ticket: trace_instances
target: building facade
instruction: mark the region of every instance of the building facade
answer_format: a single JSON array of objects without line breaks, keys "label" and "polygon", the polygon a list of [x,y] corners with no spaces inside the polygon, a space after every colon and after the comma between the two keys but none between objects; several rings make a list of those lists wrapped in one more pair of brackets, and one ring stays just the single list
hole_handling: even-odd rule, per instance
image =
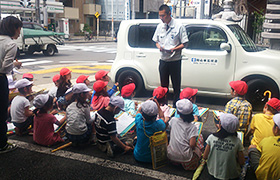
[{"label": "building facade", "polygon": [[[34,22],[38,20],[36,20],[35,7],[35,0],[26,1],[20,0],[1,0],[0,2],[1,14],[16,14],[20,16],[23,21],[30,21]],[[46,21],[45,25],[54,28],[50,30],[56,31],[57,25],[57,23],[59,19],[58,14],[62,13],[64,12],[64,8],[63,3],[59,2],[57,2],[54,0],[48,0],[45,2],[46,4],[45,8],[43,0],[41,0],[40,3],[40,13],[41,11],[40,17],[41,21],[40,24],[44,24],[44,17],[43,13],[46,12]]]}]

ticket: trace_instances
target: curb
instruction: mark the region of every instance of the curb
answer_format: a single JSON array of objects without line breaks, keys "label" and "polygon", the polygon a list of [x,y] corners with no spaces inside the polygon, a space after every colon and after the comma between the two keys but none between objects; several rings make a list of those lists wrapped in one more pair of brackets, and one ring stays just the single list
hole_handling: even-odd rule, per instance
[{"label": "curb", "polygon": [[64,41],[64,44],[68,44],[83,43],[97,43],[112,42],[116,42],[112,40],[108,41],[110,40],[106,41],[108,40],[104,41],[105,40],[101,41],[93,41],[89,40],[91,41],[79,40],[73,40],[69,41]]}]

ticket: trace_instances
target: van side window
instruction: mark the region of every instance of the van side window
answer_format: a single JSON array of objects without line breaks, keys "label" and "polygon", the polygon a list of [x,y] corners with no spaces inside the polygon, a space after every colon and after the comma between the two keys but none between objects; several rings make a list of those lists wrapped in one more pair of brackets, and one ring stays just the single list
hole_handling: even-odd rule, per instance
[{"label": "van side window", "polygon": [[220,44],[228,41],[226,34],[220,29],[212,27],[186,27],[189,40],[187,49],[207,50],[220,50]]},{"label": "van side window", "polygon": [[128,35],[128,43],[131,47],[138,48],[156,48],[155,42],[151,40],[155,31],[156,27],[157,24],[147,24],[143,25],[139,24],[141,25],[134,25],[130,27]]}]

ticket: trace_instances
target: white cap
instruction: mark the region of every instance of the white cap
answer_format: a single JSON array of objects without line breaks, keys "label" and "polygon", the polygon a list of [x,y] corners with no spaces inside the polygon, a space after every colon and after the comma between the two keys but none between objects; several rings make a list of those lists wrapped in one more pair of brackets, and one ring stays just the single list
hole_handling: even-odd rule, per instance
[{"label": "white cap", "polygon": [[110,100],[110,104],[114,105],[112,106],[116,106],[119,107],[123,112],[124,110],[124,102],[123,98],[122,98],[119,96],[111,96]]},{"label": "white cap", "polygon": [[193,111],[193,105],[191,101],[187,99],[180,99],[182,100],[178,100],[176,103],[176,107],[179,113],[184,114],[182,115],[187,115],[192,113]]},{"label": "white cap", "polygon": [[149,116],[154,116],[158,114],[158,109],[157,105],[154,101],[150,100],[148,100],[144,102],[141,106],[141,108],[142,112]]},{"label": "white cap", "polygon": [[273,116],[274,123],[280,128],[280,113],[276,114]]},{"label": "white cap", "polygon": [[91,89],[90,89],[85,85],[87,84],[81,83],[77,83],[79,84],[75,84],[72,89],[72,92],[75,94],[79,93],[83,93],[91,91]]},{"label": "white cap", "polygon": [[237,117],[232,114],[228,113],[222,113],[220,116],[221,125],[228,133],[232,133],[236,132],[239,126],[239,121]]},{"label": "white cap", "polygon": [[22,79],[18,80],[15,84],[15,88],[19,88],[18,89],[26,87],[34,83],[32,82],[34,81],[30,81],[26,79]]},{"label": "white cap", "polygon": [[42,108],[47,102],[49,98],[49,95],[47,94],[41,94],[39,95],[38,95],[34,98],[33,103],[33,105],[37,108]]}]

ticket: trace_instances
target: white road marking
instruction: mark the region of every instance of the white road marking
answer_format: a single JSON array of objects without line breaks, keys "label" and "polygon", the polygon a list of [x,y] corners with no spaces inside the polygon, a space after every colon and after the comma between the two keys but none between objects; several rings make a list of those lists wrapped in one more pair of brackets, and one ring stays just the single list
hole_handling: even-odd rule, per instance
[{"label": "white road marking", "polygon": [[117,52],[116,48],[109,47],[107,48],[108,47],[92,46],[75,46],[69,45],[66,45],[62,46],[57,46],[58,50],[61,51],[90,51],[99,53],[104,52],[104,53],[108,53],[112,54]]},{"label": "white road marking", "polygon": [[40,64],[44,64],[53,62],[54,61],[44,60],[40,60],[42,61],[30,62],[22,63],[23,68],[25,66],[35,65]]},{"label": "white road marking", "polygon": [[96,61],[59,61],[59,63],[85,63],[83,62],[88,63],[99,63]]},{"label": "white road marking", "polygon": [[24,62],[36,61],[36,59],[20,59],[22,60],[18,60],[18,61],[23,63]]},{"label": "white road marking", "polygon": [[82,154],[72,152],[61,150],[51,153],[52,148],[49,148],[41,146],[16,140],[11,140],[10,138],[8,142],[17,144],[20,148],[26,149],[28,150],[46,154],[65,158],[79,161],[98,165],[107,168],[111,168],[117,170],[123,171],[143,176],[159,179],[165,179],[178,180],[176,179],[185,180],[190,180],[184,177],[165,173],[141,167],[136,166],[129,164],[118,162],[110,160]]}]

